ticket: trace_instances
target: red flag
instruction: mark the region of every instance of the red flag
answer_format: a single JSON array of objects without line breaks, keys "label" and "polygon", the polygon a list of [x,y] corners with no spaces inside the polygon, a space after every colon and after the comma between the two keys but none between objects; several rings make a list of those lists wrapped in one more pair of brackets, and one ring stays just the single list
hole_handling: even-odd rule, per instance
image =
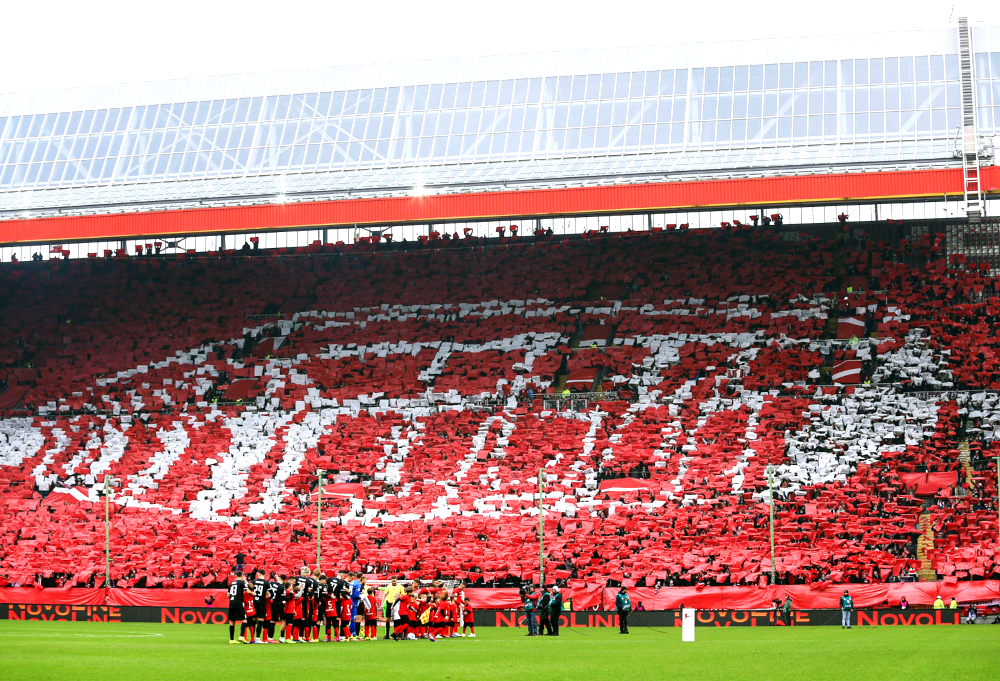
[{"label": "red flag", "polygon": [[843,384],[855,384],[860,383],[862,363],[861,360],[845,360],[835,363],[832,376],[834,383]]},{"label": "red flag", "polygon": [[864,335],[865,331],[865,324],[863,319],[852,317],[846,317],[838,319],[837,332],[837,337],[841,339],[848,339],[855,336],[860,337]]}]

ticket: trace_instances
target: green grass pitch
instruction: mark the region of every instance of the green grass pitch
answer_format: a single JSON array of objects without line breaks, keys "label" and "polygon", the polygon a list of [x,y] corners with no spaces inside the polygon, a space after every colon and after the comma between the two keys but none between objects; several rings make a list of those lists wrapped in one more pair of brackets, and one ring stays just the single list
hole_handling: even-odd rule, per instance
[{"label": "green grass pitch", "polygon": [[638,680],[687,679],[819,680],[994,679],[1000,658],[1000,626],[893,627],[841,629],[834,627],[766,628],[698,628],[696,643],[681,643],[679,629],[634,628],[628,637],[609,629],[563,629],[560,637],[525,638],[523,630],[480,627],[477,638],[405,642],[375,641],[304,645],[228,645],[228,626],[207,625],[74,623],[0,620],[0,656],[4,680],[41,679],[152,681],[163,679],[238,681],[245,679],[371,679],[383,681],[525,680],[588,679]]}]

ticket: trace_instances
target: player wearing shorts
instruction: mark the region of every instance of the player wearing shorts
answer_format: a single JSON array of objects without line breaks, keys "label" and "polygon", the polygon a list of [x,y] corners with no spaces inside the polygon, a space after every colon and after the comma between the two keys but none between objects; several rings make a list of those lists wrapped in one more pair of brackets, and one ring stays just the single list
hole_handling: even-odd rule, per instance
[{"label": "player wearing shorts", "polygon": [[454,596],[450,595],[446,597],[447,609],[446,613],[447,617],[446,619],[447,635],[452,638],[457,637],[457,632],[456,623],[458,618],[456,605]]},{"label": "player wearing shorts", "polygon": [[378,608],[376,604],[376,594],[374,588],[370,587],[367,590],[367,602],[365,612],[365,635],[368,640],[373,640],[378,638],[378,621],[377,623]]},{"label": "player wearing shorts", "polygon": [[351,637],[350,628],[352,604],[349,581],[352,577],[351,573],[343,571],[338,572],[338,591],[336,595],[340,614],[339,621],[341,629],[340,640],[346,640]]},{"label": "player wearing shorts", "polygon": [[242,572],[238,571],[233,582],[229,585],[228,592],[229,605],[228,610],[228,621],[230,633],[230,644],[235,644],[238,642],[234,639],[236,626],[242,627],[246,617],[244,609],[245,578]]},{"label": "player wearing shorts", "polygon": [[422,638],[433,638],[433,608],[434,604],[432,599],[429,594],[425,593],[419,595],[416,605],[416,621],[415,626],[417,630],[416,635]]},{"label": "player wearing shorts", "polygon": [[290,577],[285,582],[283,588],[283,625],[280,640],[283,643],[292,641],[294,632],[295,602],[296,597],[295,590],[295,579]]},{"label": "player wearing shorts", "polygon": [[318,626],[318,622],[320,615],[318,611],[319,591],[319,582],[317,578],[319,571],[315,571],[307,576],[307,596],[304,602],[304,615],[306,630],[306,641],[313,643],[319,642],[318,636],[319,632]]},{"label": "player wearing shorts", "polygon": [[445,608],[445,622],[444,622],[446,631],[445,635],[450,638],[457,637],[455,625],[457,618],[454,597],[449,595],[444,598]]},{"label": "player wearing shorts", "polygon": [[342,577],[343,570],[328,579],[329,601],[326,607],[329,613],[328,618],[332,631],[332,640],[341,640],[343,628],[346,624],[341,621],[342,607],[342,598],[345,587]]},{"label": "player wearing shorts", "polygon": [[331,578],[324,575],[321,579],[321,610],[325,624],[325,642],[330,642],[337,637],[338,629],[338,614],[336,608],[336,602],[333,597],[333,593],[335,578]]},{"label": "player wearing shorts", "polygon": [[446,592],[442,591],[440,598],[439,612],[441,635],[446,638],[451,636],[451,603]]},{"label": "player wearing shorts", "polygon": [[244,592],[244,605],[245,621],[241,628],[241,637],[240,639],[242,643],[254,643],[256,612],[254,602],[254,596],[251,583],[247,580]]},{"label": "player wearing shorts", "polygon": [[294,622],[295,630],[294,640],[299,641],[309,641],[310,629],[307,624],[309,611],[309,600],[311,596],[309,587],[310,583],[309,571],[308,567],[303,566],[295,580],[297,598],[296,609],[296,618]]},{"label": "player wearing shorts", "polygon": [[253,607],[255,615],[250,624],[252,630],[252,639],[264,643],[268,641],[265,626],[268,617],[267,598],[268,590],[270,585],[262,570],[256,569],[251,574],[251,580],[249,584],[252,592]]},{"label": "player wearing shorts", "polygon": [[266,624],[268,632],[268,639],[270,643],[276,643],[275,632],[277,622],[281,620],[283,615],[284,601],[284,575],[277,575],[272,572],[268,590],[268,615]]},{"label": "player wearing shorts", "polygon": [[400,640],[401,636],[400,627],[404,626],[402,618],[402,601],[405,591],[403,593],[399,594],[391,606],[392,609],[388,615],[392,621],[392,631],[391,638],[394,640]]},{"label": "player wearing shorts", "polygon": [[407,587],[405,591],[400,595],[395,604],[394,630],[394,637],[398,640],[407,638],[410,632],[409,619],[410,602],[412,597],[412,587]]},{"label": "player wearing shorts", "polygon": [[462,606],[465,599],[464,588],[464,584],[458,584],[452,591],[453,600],[456,606],[457,613],[456,628],[456,633],[461,629],[464,622],[464,610]]},{"label": "player wearing shorts", "polygon": [[428,639],[434,643],[440,635],[440,616],[437,599],[428,598],[427,601],[420,606],[424,611],[420,616],[420,620],[424,624]]},{"label": "player wearing shorts", "polygon": [[466,597],[462,605],[463,611],[463,617],[462,634],[464,637],[466,628],[470,628],[471,632],[470,637],[476,637],[474,626],[474,609],[469,599]]},{"label": "player wearing shorts", "polygon": [[412,634],[417,637],[421,632],[420,627],[421,623],[419,619],[419,604],[414,593],[408,593],[409,598],[404,605],[406,606],[405,617],[407,635]]}]

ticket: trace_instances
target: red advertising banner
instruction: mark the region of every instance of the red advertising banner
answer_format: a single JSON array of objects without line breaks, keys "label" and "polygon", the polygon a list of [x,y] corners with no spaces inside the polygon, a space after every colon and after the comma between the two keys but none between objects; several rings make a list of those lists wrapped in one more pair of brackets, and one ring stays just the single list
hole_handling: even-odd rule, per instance
[{"label": "red advertising banner", "polygon": [[[0,603],[14,604],[81,605],[105,605],[139,607],[207,608],[216,607],[226,607],[228,601],[226,589],[190,589],[172,588],[152,589],[132,588],[114,589],[92,588],[27,588],[5,587],[0,589]],[[521,606],[518,588],[468,588],[464,591],[478,609],[513,609]]]},{"label": "red advertising banner", "polygon": [[[759,587],[694,587],[633,588],[628,591],[634,604],[642,603],[646,610],[672,610],[684,606],[704,610],[767,610],[774,600],[791,596],[795,610],[836,609],[844,589],[849,591],[857,608],[894,607],[905,597],[912,606],[930,606],[939,594],[947,603],[953,597],[962,603],[1000,599],[1000,580],[948,583],[932,582],[870,584],[823,584]],[[26,588],[0,587],[0,603],[34,605],[104,606],[187,608],[224,608],[228,602],[225,589],[148,589]],[[478,610],[514,610],[522,606],[518,590],[514,588],[469,588],[464,591]],[[601,609],[613,603],[618,589],[591,585],[563,589],[564,597],[572,602],[576,611]]]},{"label": "red advertising banner", "polygon": [[[787,622],[781,614],[770,610],[697,611],[695,615],[696,627],[841,626],[841,610],[824,609],[820,610],[796,610],[790,613]],[[957,610],[884,610],[856,610],[851,613],[851,626],[948,626],[961,624],[961,613]],[[619,626],[618,613],[611,611],[591,611],[587,612],[565,612],[560,615],[560,628],[611,628]],[[680,610],[631,612],[628,621],[630,627],[681,627]],[[477,612],[475,626],[482,626],[527,628],[527,617],[523,611],[494,612]]]}]

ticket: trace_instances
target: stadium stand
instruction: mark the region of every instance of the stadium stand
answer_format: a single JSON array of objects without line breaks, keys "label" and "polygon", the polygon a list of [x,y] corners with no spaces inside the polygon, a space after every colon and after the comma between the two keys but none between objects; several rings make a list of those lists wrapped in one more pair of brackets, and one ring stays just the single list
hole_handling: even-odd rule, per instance
[{"label": "stadium stand", "polygon": [[[775,467],[777,567],[782,583],[903,581],[916,572],[952,581],[1000,577],[993,541],[997,535],[996,430],[1000,421],[1000,294],[988,269],[945,254],[939,235],[840,225],[596,234],[580,238],[455,239],[209,257],[137,257],[18,264],[1,267],[3,336],[0,346],[0,554],[3,584],[102,583],[105,475],[123,481],[112,505],[113,576],[118,586],[197,586],[224,583],[237,550],[262,564],[286,566],[315,558],[316,470],[331,472],[324,494],[323,560],[368,571],[455,577],[489,585],[537,579],[537,475],[546,470],[546,554],[556,578],[575,584],[764,584],[772,567],[768,543],[767,467]],[[584,409],[559,412],[550,402],[564,390],[583,391]]]}]

